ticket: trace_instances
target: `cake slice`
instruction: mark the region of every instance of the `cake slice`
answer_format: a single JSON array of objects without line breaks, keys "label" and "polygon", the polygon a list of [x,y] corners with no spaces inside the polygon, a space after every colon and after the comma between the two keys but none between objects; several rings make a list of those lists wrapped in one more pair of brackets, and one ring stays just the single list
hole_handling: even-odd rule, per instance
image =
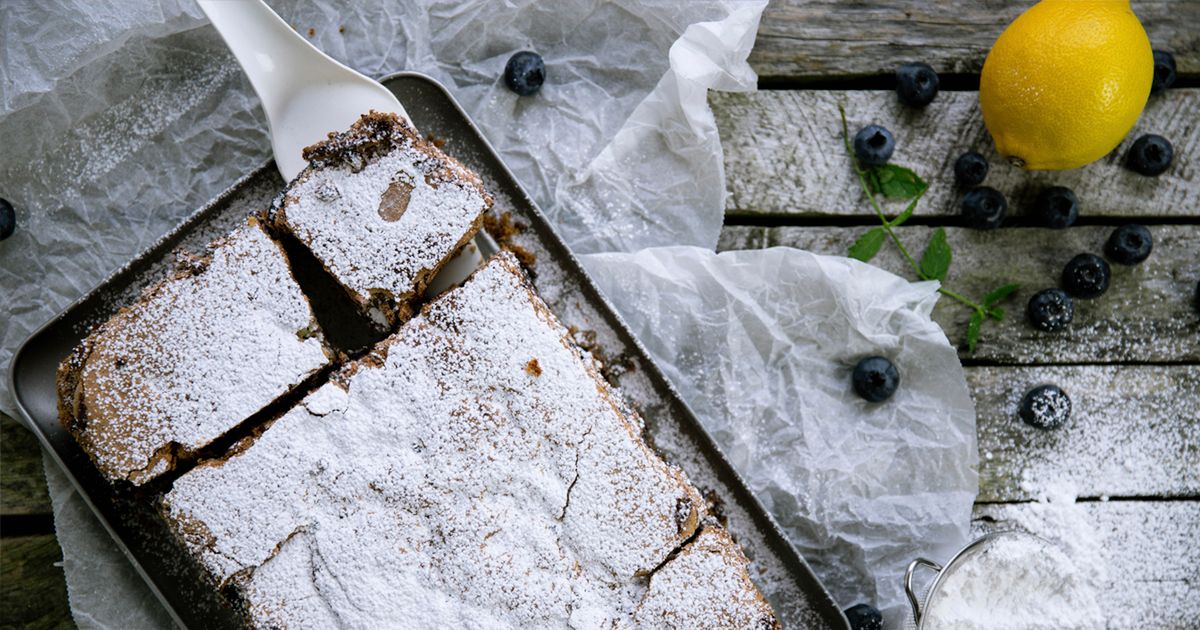
[{"label": "cake slice", "polygon": [[[252,627],[379,627],[403,618],[408,627],[631,627],[643,596],[698,530],[704,504],[697,490],[641,440],[641,420],[624,406],[534,292],[511,254],[501,253],[458,288],[437,299],[364,358],[351,364],[227,458],[204,463],[178,479],[163,501],[164,516],[221,589],[234,594]],[[730,582],[717,591],[697,587],[680,605],[755,588],[741,575],[725,570],[709,579]],[[746,595],[729,605],[753,609],[735,620],[760,614],[762,601]]]},{"label": "cake slice", "polygon": [[284,253],[254,220],[213,244],[205,257],[188,259],[167,279],[147,290],[136,303],[123,309],[89,335],[59,367],[59,417],[106,478],[141,484],[170,469],[178,457],[200,450],[321,370],[330,361],[306,299],[292,276]]},{"label": "cake slice", "polygon": [[392,114],[370,113],[361,117],[348,131],[334,134],[303,151],[309,165],[288,187],[272,211],[275,225],[301,241],[368,314],[378,311],[392,324],[406,317],[408,300],[421,292],[438,269],[474,235],[492,201],[477,176],[431,144],[420,139],[404,120]]}]

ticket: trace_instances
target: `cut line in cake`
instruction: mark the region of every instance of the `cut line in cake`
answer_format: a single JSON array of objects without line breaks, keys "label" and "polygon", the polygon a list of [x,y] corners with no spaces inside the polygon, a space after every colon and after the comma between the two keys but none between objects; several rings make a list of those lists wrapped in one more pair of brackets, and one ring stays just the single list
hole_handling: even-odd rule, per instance
[{"label": "cut line in cake", "polygon": [[367,316],[376,316],[385,330],[410,315],[409,303],[453,254],[473,237],[491,200],[474,174],[419,137],[396,115],[371,112],[347,130],[304,150],[310,165],[289,186],[275,210],[250,219],[248,226],[213,244],[208,254],[148,290],[139,300],[96,329],[59,366],[59,410],[61,420],[107,480],[145,484],[235,431],[283,396],[313,384],[307,382],[332,363],[335,353],[320,329],[308,299],[294,277],[290,261],[268,230],[300,244]]},{"label": "cut line in cake", "polygon": [[59,367],[59,411],[64,423],[105,478],[142,484],[171,469],[177,460],[201,449],[316,374],[331,361],[306,299],[292,276],[282,249],[265,233],[257,220],[251,218],[247,225],[214,243],[204,257],[186,257],[171,276],[148,289],[135,304],[124,308],[90,334]]}]

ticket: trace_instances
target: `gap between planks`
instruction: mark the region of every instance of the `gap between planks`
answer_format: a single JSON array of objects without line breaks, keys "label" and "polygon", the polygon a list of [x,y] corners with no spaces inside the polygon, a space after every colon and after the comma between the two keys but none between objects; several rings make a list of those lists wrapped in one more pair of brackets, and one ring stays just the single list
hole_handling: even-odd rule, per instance
[{"label": "gap between planks", "polygon": [[[923,110],[903,107],[891,91],[770,91],[745,94],[712,92],[710,97],[722,142],[729,195],[726,208],[730,213],[805,216],[872,216],[872,211],[854,173],[842,140],[838,104],[845,105],[851,134],[866,124],[877,123],[889,128],[896,137],[895,164],[910,167],[931,184],[917,209],[917,216],[957,216],[962,192],[953,183],[953,164],[959,155],[971,149],[983,153],[992,165],[985,184],[1003,192],[1009,200],[1009,217],[1027,217],[1037,191],[1048,185],[1065,185],[1078,193],[1082,217],[1134,217],[1152,221],[1153,217],[1200,217],[1200,158],[1190,149],[1200,145],[1200,89],[1176,89],[1152,96],[1138,124],[1115,151],[1089,166],[1067,171],[1026,172],[1006,164],[995,152],[979,112],[977,92],[944,92]],[[1123,160],[1128,147],[1143,133],[1158,133],[1171,141],[1177,153],[1169,172],[1151,179],[1124,168]],[[895,203],[891,213],[898,214],[904,205]]]},{"label": "gap between planks", "polygon": [[[1042,333],[1025,322],[1024,310],[1029,297],[1040,289],[1057,286],[1063,266],[1079,252],[1101,253],[1112,228],[1092,226],[1055,230],[1036,228],[1007,228],[991,231],[945,228],[954,257],[946,284],[954,290],[977,299],[997,287],[1016,281],[1023,287],[1001,305],[1007,312],[1005,321],[985,323],[976,353],[968,354],[962,344],[970,311],[948,298],[940,298],[932,316],[960,349],[960,359],[998,364],[1087,363],[1200,363],[1200,315],[1193,306],[1200,275],[1200,225],[1159,225],[1150,227],[1155,240],[1153,254],[1139,266],[1112,265],[1112,280],[1107,294],[1095,300],[1076,300],[1074,322],[1058,333]],[[844,256],[848,248],[868,227],[763,227],[727,226],[722,232],[718,248],[724,250],[790,246],[820,254]],[[915,277],[891,242],[886,242],[871,263],[910,279]],[[896,229],[899,237],[918,259],[934,228],[907,225]]]}]

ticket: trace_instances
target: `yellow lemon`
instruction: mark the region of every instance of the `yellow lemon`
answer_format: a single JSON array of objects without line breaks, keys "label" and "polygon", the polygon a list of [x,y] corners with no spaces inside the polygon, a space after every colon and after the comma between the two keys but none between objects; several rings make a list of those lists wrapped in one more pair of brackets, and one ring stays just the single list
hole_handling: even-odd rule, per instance
[{"label": "yellow lemon", "polygon": [[1093,162],[1113,150],[1130,131],[1146,104],[1153,78],[1153,54],[1149,39],[1127,0],[1042,0],[1014,20],[995,42],[982,68],[980,102],[984,120],[1000,154],[1016,165],[1035,170],[1058,170],[1074,168]]}]

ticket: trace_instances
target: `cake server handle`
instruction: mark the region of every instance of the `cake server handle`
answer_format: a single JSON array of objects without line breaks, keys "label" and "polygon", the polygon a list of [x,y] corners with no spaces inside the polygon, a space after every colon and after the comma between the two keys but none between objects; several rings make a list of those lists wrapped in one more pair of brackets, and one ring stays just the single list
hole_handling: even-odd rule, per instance
[{"label": "cake server handle", "polygon": [[[196,0],[235,56],[259,97],[267,119],[276,166],[286,182],[293,179],[308,165],[301,154],[304,148],[327,137],[329,132],[346,129],[363,114],[371,110],[395,113],[414,124],[396,97],[388,88],[327,56],[295,31],[261,0]],[[486,232],[480,231],[476,238],[447,264],[430,283],[426,295],[431,297],[461,282],[482,264],[484,253],[499,249]]]},{"label": "cake server handle", "polygon": [[322,52],[296,32],[261,0],[197,0],[200,7],[223,38],[243,69],[260,100],[268,122],[276,164],[284,179],[290,181],[307,165],[301,154],[303,148],[325,138],[330,131],[347,129],[362,114],[372,109],[382,112],[392,112],[411,121],[395,95],[383,85],[343,65]]}]

